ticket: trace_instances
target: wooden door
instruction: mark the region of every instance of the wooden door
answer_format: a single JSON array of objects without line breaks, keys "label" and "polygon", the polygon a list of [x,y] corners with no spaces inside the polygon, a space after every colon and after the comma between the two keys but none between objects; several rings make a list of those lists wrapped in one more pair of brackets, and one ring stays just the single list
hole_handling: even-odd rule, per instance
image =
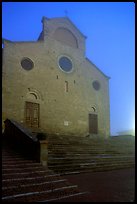
[{"label": "wooden door", "polygon": [[39,126],[39,104],[30,102],[26,102],[26,108],[25,110],[26,114],[25,118],[26,116],[26,125],[29,127],[33,127],[38,128]]},{"label": "wooden door", "polygon": [[89,133],[94,134],[98,134],[98,118],[96,114],[89,114]]}]

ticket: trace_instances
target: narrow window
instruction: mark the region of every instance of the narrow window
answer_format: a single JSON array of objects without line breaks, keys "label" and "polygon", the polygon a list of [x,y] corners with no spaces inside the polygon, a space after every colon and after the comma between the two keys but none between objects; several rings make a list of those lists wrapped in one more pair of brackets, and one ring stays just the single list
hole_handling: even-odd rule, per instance
[{"label": "narrow window", "polygon": [[68,81],[65,81],[65,92],[68,92]]}]

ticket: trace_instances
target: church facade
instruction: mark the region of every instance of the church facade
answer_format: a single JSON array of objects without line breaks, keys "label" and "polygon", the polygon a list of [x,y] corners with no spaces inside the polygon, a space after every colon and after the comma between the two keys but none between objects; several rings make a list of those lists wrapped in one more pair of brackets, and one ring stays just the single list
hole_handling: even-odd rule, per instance
[{"label": "church facade", "polygon": [[8,40],[4,40],[3,57],[2,86],[2,117],[3,121],[7,118],[13,119],[21,123],[30,128],[35,129],[39,128],[49,134],[72,135],[82,136],[91,135],[106,137],[110,136],[110,121],[109,98],[109,78],[87,58],[85,56],[85,42],[86,38],[72,22],[69,18],[50,18],[43,17],[42,22],[43,28],[41,34],[36,42],[13,42]]}]

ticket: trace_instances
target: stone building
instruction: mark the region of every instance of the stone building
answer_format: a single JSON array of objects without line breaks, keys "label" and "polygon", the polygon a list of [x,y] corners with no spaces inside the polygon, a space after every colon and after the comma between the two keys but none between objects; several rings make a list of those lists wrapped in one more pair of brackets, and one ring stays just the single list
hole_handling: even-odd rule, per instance
[{"label": "stone building", "polygon": [[85,42],[86,38],[72,22],[69,18],[65,17],[61,18],[50,18],[43,17],[42,20],[43,28],[41,34],[36,42],[14,42],[7,40],[3,40],[4,44],[3,53],[2,90],[2,117],[3,121],[7,118],[13,119],[33,129],[34,130],[38,128],[50,134],[86,136],[88,134],[105,137],[109,136],[110,132],[109,90],[109,77],[105,75],[102,71],[85,56]]}]

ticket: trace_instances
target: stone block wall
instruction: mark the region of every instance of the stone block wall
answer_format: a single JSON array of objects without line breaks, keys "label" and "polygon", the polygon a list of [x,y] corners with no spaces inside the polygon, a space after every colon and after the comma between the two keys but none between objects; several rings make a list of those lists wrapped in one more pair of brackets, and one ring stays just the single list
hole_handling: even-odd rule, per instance
[{"label": "stone block wall", "polygon": [[[55,23],[53,23],[51,31],[52,35],[47,34],[45,41],[29,42],[13,42],[5,41],[4,45],[3,60],[3,83],[2,100],[3,104],[2,108],[3,112],[3,121],[7,118],[12,118],[24,124],[25,124],[25,102],[28,101],[40,104],[40,111],[39,116],[40,128],[50,134],[67,134],[86,136],[89,132],[89,113],[98,114],[98,134],[105,136],[108,136],[110,132],[109,109],[109,80],[97,67],[84,56],[84,48],[78,49],[62,43],[55,39],[52,30],[55,30],[53,26],[57,27]],[[59,57],[64,55],[70,57],[73,65],[73,71],[70,73],[65,73],[59,68],[58,61]],[[21,67],[21,60],[25,57],[30,58],[34,64],[34,69],[27,71]],[[96,79],[100,84],[100,90],[96,91],[92,84]],[[65,91],[65,84],[66,80],[68,84],[68,92]],[[83,39],[79,34],[77,37],[79,43]],[[33,97],[33,92],[37,97]],[[71,26],[71,32],[73,29]]]}]

